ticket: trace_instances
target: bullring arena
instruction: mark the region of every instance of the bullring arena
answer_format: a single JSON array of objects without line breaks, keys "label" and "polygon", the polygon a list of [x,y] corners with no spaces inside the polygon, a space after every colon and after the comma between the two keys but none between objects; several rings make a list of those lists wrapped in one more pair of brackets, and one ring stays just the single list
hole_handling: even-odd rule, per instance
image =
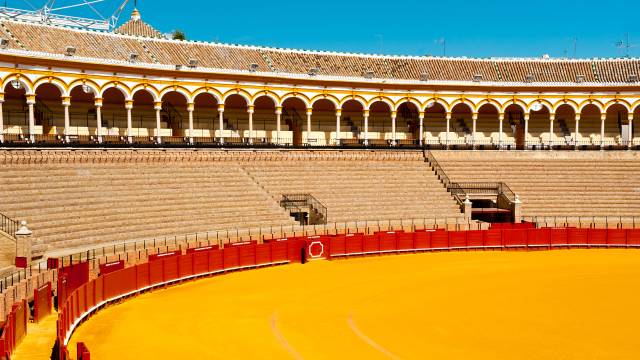
[{"label": "bullring arena", "polygon": [[31,13],[2,8],[0,12],[0,221],[0,355],[5,359],[239,359],[243,358],[542,359],[637,359],[639,354],[637,297],[640,271],[640,136],[635,136],[634,121],[640,120],[640,59],[481,59],[423,56],[388,56],[284,49],[167,39],[134,10],[129,20],[112,29],[93,28],[81,19],[36,21]]}]

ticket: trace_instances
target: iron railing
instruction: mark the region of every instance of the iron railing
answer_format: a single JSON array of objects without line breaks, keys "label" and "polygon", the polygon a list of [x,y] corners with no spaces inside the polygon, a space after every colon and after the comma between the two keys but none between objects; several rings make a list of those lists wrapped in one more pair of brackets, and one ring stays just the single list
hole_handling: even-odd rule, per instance
[{"label": "iron railing", "polygon": [[283,194],[280,202],[280,206],[288,210],[293,209],[297,210],[301,212],[302,208],[309,208],[314,211],[318,213],[322,219],[322,223],[325,224],[327,223],[327,208],[318,200],[310,194]]},{"label": "iron railing", "polygon": [[19,222],[10,218],[5,215],[1,213],[0,214],[0,230],[1,230],[8,235],[15,241],[16,239],[15,233],[19,228]]}]

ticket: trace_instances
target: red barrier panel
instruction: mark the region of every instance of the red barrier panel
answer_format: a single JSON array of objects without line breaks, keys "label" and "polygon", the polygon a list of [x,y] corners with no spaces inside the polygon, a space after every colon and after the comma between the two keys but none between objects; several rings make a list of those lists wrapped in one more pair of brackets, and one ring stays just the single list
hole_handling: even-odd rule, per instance
[{"label": "red barrier panel", "polygon": [[431,234],[435,231],[427,230],[421,230],[414,233],[414,245],[415,249],[420,250],[426,250],[430,248],[431,246]]},{"label": "red barrier panel", "polygon": [[269,243],[265,243],[263,244],[259,244],[255,245],[255,259],[256,265],[259,265],[268,264],[272,262],[271,253],[271,249],[272,245]]},{"label": "red barrier panel", "polygon": [[223,259],[224,269],[234,269],[240,267],[239,254],[239,247],[225,247],[223,250]]},{"label": "red barrier panel", "polygon": [[526,229],[527,237],[527,243],[529,247],[550,247],[550,229],[546,228],[544,229]]},{"label": "red barrier panel", "polygon": [[105,275],[103,287],[104,298],[108,300],[116,297],[136,290],[137,289],[136,282],[137,278],[136,267],[131,267]]},{"label": "red barrier panel", "polygon": [[627,244],[630,246],[640,246],[640,229],[628,229],[627,232]]},{"label": "red barrier panel", "polygon": [[567,233],[567,243],[573,246],[580,246],[588,244],[588,239],[589,229],[568,228]]},{"label": "red barrier panel", "polygon": [[396,235],[396,240],[397,250],[400,251],[404,251],[413,250],[415,249],[414,240],[414,233],[410,232],[398,232]]},{"label": "red barrier panel", "polygon": [[181,255],[181,251],[177,250],[176,251],[166,252],[164,253],[152,254],[148,256],[148,261],[162,260],[163,259],[167,258]]},{"label": "red barrier panel", "polygon": [[364,234],[349,234],[344,237],[345,243],[345,254],[349,255],[356,254],[362,254],[364,251]]},{"label": "red barrier panel", "polygon": [[331,237],[329,241],[330,241],[329,252],[331,257],[336,256],[345,256],[347,253],[346,243],[346,239],[345,235],[338,235]]},{"label": "red barrier panel", "polygon": [[193,273],[194,275],[206,273],[209,271],[209,255],[211,251],[215,247],[210,247],[200,250],[194,250],[187,253],[193,255]]},{"label": "red barrier panel", "polygon": [[276,241],[274,242],[270,242],[271,246],[271,256],[273,262],[280,262],[289,261],[288,250],[288,241]]},{"label": "red barrier panel", "polygon": [[527,234],[526,230],[520,229],[510,229],[502,230],[502,241],[504,246],[509,247],[525,247],[527,244]]},{"label": "red barrier panel", "polygon": [[93,308],[96,304],[95,297],[95,286],[96,282],[94,281],[89,281],[86,285],[85,283],[86,289],[86,308],[89,309]]},{"label": "red barrier panel", "polygon": [[590,246],[602,246],[607,244],[607,230],[605,229],[589,229],[588,236],[588,242]]},{"label": "red barrier panel", "polygon": [[397,250],[397,246],[396,241],[397,237],[397,233],[393,231],[388,232],[381,232],[377,233],[379,241],[379,248],[380,252],[392,252]]},{"label": "red barrier panel", "polygon": [[153,285],[158,284],[163,282],[163,272],[164,268],[163,263],[162,261],[153,261],[148,263],[149,265],[149,285]]},{"label": "red barrier panel", "polygon": [[326,236],[311,236],[306,239],[307,257],[309,260],[328,259],[330,256],[330,237]]},{"label": "red barrier panel", "polygon": [[171,256],[173,257],[166,258],[162,261],[163,265],[163,281],[170,281],[175,280],[179,278],[179,274],[178,263],[179,256]]},{"label": "red barrier panel", "polygon": [[467,242],[467,246],[473,248],[478,248],[483,246],[483,231],[479,230],[473,230],[471,231],[467,231],[467,236],[466,240]]},{"label": "red barrier panel", "polygon": [[608,229],[607,232],[607,245],[616,246],[626,246],[626,230],[624,229]]},{"label": "red barrier panel", "polygon": [[193,254],[187,254],[179,256],[178,257],[178,278],[182,278],[193,275],[194,274],[193,265]]},{"label": "red barrier panel", "polygon": [[194,248],[191,248],[187,249],[187,254],[192,253],[205,252],[220,248],[216,245],[211,245],[207,246]]},{"label": "red barrier panel", "polygon": [[34,290],[34,322],[37,323],[41,321],[45,317],[52,313],[52,303],[51,284],[49,281],[48,283]]},{"label": "red barrier panel", "polygon": [[47,268],[48,270],[57,269],[59,266],[59,259],[57,258],[48,258],[47,261]]},{"label": "red barrier panel", "polygon": [[289,261],[294,262],[301,262],[301,257],[302,251],[306,251],[306,242],[301,238],[290,238],[287,240],[288,252],[288,257]]},{"label": "red barrier panel", "polygon": [[104,279],[103,277],[99,277],[94,280],[95,284],[94,297],[95,295],[95,303],[97,304],[105,300],[104,295]]},{"label": "red barrier panel", "polygon": [[483,234],[483,242],[485,247],[502,247],[502,230],[496,229],[498,230],[490,230],[492,229],[485,231]]},{"label": "red barrier panel", "polygon": [[151,285],[150,278],[150,267],[149,263],[144,263],[135,266],[136,270],[136,288],[141,289]]},{"label": "red barrier panel", "polygon": [[23,339],[27,332],[27,325],[29,313],[27,301],[24,300],[13,305],[12,310],[13,315],[12,318],[12,323],[11,325],[13,329],[12,334],[13,339],[13,343],[11,348],[14,349]]},{"label": "red barrier panel", "polygon": [[77,288],[85,283],[89,280],[89,262],[84,262],[82,263],[74,264],[60,269],[58,273],[58,301],[63,302]]},{"label": "red barrier panel", "polygon": [[379,253],[380,251],[380,245],[379,236],[377,235],[364,235],[363,238],[363,253]]},{"label": "red barrier panel", "polygon": [[103,275],[116,271],[123,269],[124,269],[125,265],[124,259],[119,261],[117,261],[101,264],[99,266],[101,276],[102,275]]},{"label": "red barrier panel", "polygon": [[78,316],[83,313],[87,311],[86,304],[86,285],[81,285],[77,290],[76,298],[77,300],[77,314]]},{"label": "red barrier panel", "polygon": [[551,246],[565,246],[568,244],[567,233],[567,229],[563,228],[551,228],[550,230],[549,228],[550,234],[550,242]]},{"label": "red barrier panel", "polygon": [[250,244],[239,247],[239,265],[243,267],[256,266],[256,247],[255,249],[256,244]]},{"label": "red barrier panel", "polygon": [[77,359],[80,360],[90,360],[90,354],[89,350],[84,343],[80,342],[78,343],[77,344]]},{"label": "red barrier panel", "polygon": [[449,239],[448,232],[444,231],[436,231],[431,233],[431,248],[436,249],[441,249],[448,248],[449,246]]},{"label": "red barrier panel", "polygon": [[448,232],[448,246],[451,248],[463,248],[467,246],[466,233],[465,231],[450,231],[452,232]]},{"label": "red barrier panel", "polygon": [[223,250],[219,249],[214,249],[209,252],[209,271],[211,272],[220,271],[224,269],[224,261]]}]

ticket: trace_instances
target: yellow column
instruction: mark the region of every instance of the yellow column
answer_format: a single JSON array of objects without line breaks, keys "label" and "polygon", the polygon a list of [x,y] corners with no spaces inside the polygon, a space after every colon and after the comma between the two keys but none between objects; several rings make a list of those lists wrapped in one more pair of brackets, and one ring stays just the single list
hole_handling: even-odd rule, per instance
[{"label": "yellow column", "polygon": [[97,125],[96,134],[98,143],[102,143],[103,142],[102,131],[102,118],[101,109],[103,105],[103,99],[101,98],[95,98],[96,116],[96,127]]}]

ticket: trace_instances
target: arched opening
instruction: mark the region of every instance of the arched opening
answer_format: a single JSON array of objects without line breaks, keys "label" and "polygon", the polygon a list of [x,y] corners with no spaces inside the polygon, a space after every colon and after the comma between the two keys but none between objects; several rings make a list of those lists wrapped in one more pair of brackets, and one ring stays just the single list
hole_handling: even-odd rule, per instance
[{"label": "arched opening", "polygon": [[632,139],[631,126],[629,119],[629,113],[626,107],[620,104],[613,104],[606,109],[606,118],[604,124],[604,146],[622,146],[627,147]]},{"label": "arched opening", "polygon": [[223,137],[223,142],[240,142],[244,141],[245,137],[248,138],[249,116],[247,111],[248,107],[248,101],[242,96],[237,94],[233,94],[225,99],[225,106],[223,122],[224,126]]},{"label": "arched opening", "polygon": [[369,126],[371,138],[369,144],[375,146],[386,146],[392,142],[394,135],[394,130],[392,127],[392,122],[391,113],[392,109],[390,105],[382,101],[374,101],[369,108]]},{"label": "arched opening", "polygon": [[102,121],[103,128],[105,128],[104,137],[104,142],[120,142],[123,136],[127,136],[127,116],[125,106],[125,96],[122,91],[114,87],[113,87],[106,90],[103,94]]},{"label": "arched opening", "polygon": [[160,136],[165,143],[183,143],[185,136],[188,136],[189,120],[187,110],[187,97],[179,91],[169,91],[161,97],[162,104],[160,129],[156,129],[156,136]]},{"label": "arched opening", "polygon": [[[301,99],[292,97],[293,98],[288,98],[283,102],[282,107],[284,123],[283,129],[286,133],[280,136],[286,138],[284,139],[292,138],[293,145],[300,146],[303,144],[311,144],[312,138],[315,146],[315,137],[310,136],[310,129],[309,119],[306,114],[306,105]],[[303,133],[303,125],[307,129]],[[284,129],[288,127],[288,131]],[[289,142],[285,142],[285,143],[289,144]]]},{"label": "arched opening", "polygon": [[196,143],[213,143],[213,139],[217,137],[216,130],[216,124],[218,124],[219,115],[218,108],[218,102],[215,96],[210,93],[204,92],[196,96],[194,100],[193,123],[193,133],[185,133],[185,136],[189,137],[193,137]]},{"label": "arched opening", "polygon": [[64,135],[64,109],[62,105],[62,93],[59,87],[50,83],[43,83],[35,89],[36,98],[36,102],[34,106],[34,113],[35,125],[42,128],[42,140],[51,141],[61,140]]},{"label": "arched opening", "polygon": [[601,136],[601,131],[602,119],[600,110],[595,104],[589,104],[582,109],[579,120],[576,125],[573,126],[573,146],[584,146],[595,145],[599,146],[601,142],[608,143],[613,143],[613,136],[609,140],[605,131],[604,137]]},{"label": "arched opening", "polygon": [[504,114],[505,144],[507,147],[514,146],[519,150],[523,150],[525,147],[525,127],[524,110],[520,105],[512,104],[505,109]]},{"label": "arched opening", "polygon": [[[341,108],[342,110],[342,114],[341,127],[345,130],[341,133],[342,145],[360,145],[360,139],[365,139],[364,107],[359,101],[352,99],[343,103]],[[368,132],[367,136],[370,143],[370,139],[375,139],[375,132],[372,134],[372,119],[370,115],[367,128]]]},{"label": "arched opening", "polygon": [[134,138],[134,142],[141,143],[149,143],[154,141],[156,125],[156,116],[154,108],[154,104],[155,100],[153,96],[149,91],[141,89],[135,92],[132,98],[133,102],[132,113],[132,135]]},{"label": "arched opening", "polygon": [[548,142],[549,132],[550,111],[545,105],[538,103],[539,104],[534,104],[530,111],[530,115],[528,125],[528,133],[527,148],[536,149],[547,147]]},{"label": "arched opening", "polygon": [[396,138],[399,145],[410,145],[417,144],[417,139],[419,139],[420,124],[419,115],[419,110],[418,106],[411,102],[406,101],[398,106],[396,124]]},{"label": "arched opening", "polygon": [[550,127],[551,132],[550,137],[550,143],[551,147],[566,147],[572,145],[573,138],[572,129],[574,129],[575,123],[575,111],[573,107],[567,104],[562,104],[555,110],[555,120],[553,124],[553,128]]},{"label": "arched opening", "polygon": [[446,143],[447,126],[446,125],[446,109],[443,104],[435,102],[429,102],[425,108],[425,112],[423,136],[423,141],[426,147],[439,147]]},{"label": "arched opening", "polygon": [[312,104],[312,127],[317,128],[318,138],[317,145],[322,146],[330,144],[337,145],[336,136],[336,107],[334,103],[327,99],[319,99]]},{"label": "arched opening", "polygon": [[478,115],[476,129],[476,134],[475,143],[481,146],[492,146],[498,147],[505,136],[501,136],[499,130],[499,111],[497,107],[490,103],[484,103],[478,110]]},{"label": "arched opening", "polygon": [[452,108],[451,113],[452,117],[450,123],[451,131],[449,135],[449,145],[453,145],[455,147],[466,147],[472,143],[473,129],[473,110],[469,104],[463,103],[458,103]]},{"label": "arched opening", "polygon": [[[29,124],[26,94],[26,85],[19,80],[13,80],[6,85],[4,89],[4,97],[5,101],[2,105],[3,117],[3,127],[2,132],[4,141],[15,141],[28,140],[29,132]],[[42,134],[41,129],[36,128],[34,132]]]},{"label": "arched opening", "polygon": [[[84,85],[78,85],[70,90],[70,124],[69,135],[72,142],[77,141],[81,142],[98,141],[98,136],[97,109],[95,105],[95,92],[91,87]],[[101,129],[100,136],[106,133]]]},{"label": "arched opening", "polygon": [[[254,103],[253,126],[253,133],[249,136],[259,143],[264,143],[269,142],[273,144],[284,143],[292,144],[292,136],[289,131],[289,125],[283,125],[283,120],[282,115],[280,121],[280,127],[278,132],[276,108],[276,102],[269,96],[264,95],[255,99]],[[286,132],[282,131],[286,128]]]}]

